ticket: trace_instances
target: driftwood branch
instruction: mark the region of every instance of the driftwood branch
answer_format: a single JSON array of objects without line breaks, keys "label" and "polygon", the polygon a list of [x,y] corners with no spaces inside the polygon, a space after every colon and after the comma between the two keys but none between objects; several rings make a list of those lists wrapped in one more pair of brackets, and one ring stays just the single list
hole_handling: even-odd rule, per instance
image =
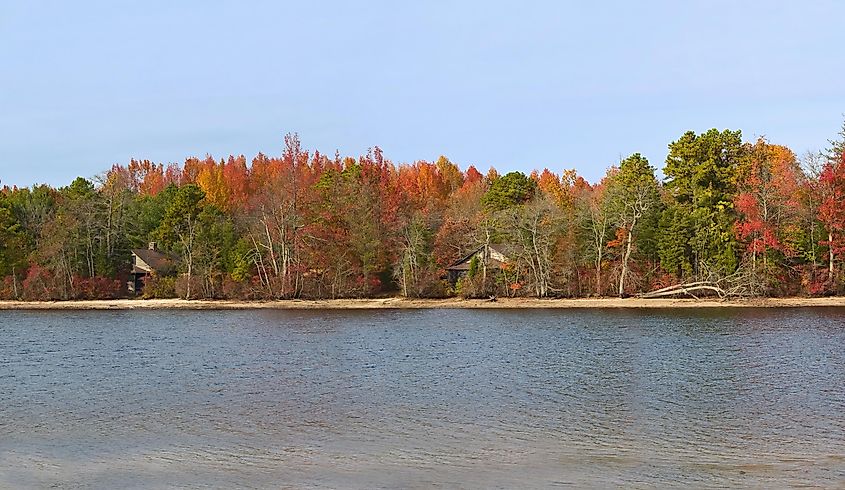
[{"label": "driftwood branch", "polygon": [[647,293],[643,293],[640,297],[645,297],[651,295],[660,295],[661,293],[670,292],[676,295],[677,290],[685,288],[686,289],[694,288],[703,285],[712,285],[713,283],[709,281],[697,281],[699,282],[694,282],[678,284],[669,286],[652,291]]},{"label": "driftwood branch", "polygon": [[758,296],[765,292],[765,282],[756,271],[754,267],[743,263],[734,273],[725,276],[706,269],[706,267],[695,280],[688,282],[665,287],[638,295],[644,299],[683,296],[699,299],[699,295],[712,297],[716,295],[719,299],[736,298],[746,298]]},{"label": "driftwood branch", "polygon": [[720,298],[724,298],[730,296],[729,292],[712,282],[698,281],[699,282],[686,283],[674,285],[646,293],[641,294],[639,297],[646,299],[686,295],[698,299],[700,298],[695,293],[707,293],[711,294],[715,293]]}]

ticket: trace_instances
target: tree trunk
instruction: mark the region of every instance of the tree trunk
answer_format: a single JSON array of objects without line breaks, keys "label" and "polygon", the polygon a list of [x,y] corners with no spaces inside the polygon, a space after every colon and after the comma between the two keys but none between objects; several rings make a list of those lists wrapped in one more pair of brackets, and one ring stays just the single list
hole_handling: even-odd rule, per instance
[{"label": "tree trunk", "polygon": [[832,232],[829,232],[828,239],[829,245],[828,243],[829,253],[829,278],[833,281],[834,273],[834,257],[833,240],[833,236]]},{"label": "tree trunk", "polygon": [[596,269],[595,273],[596,275],[596,291],[597,296],[602,296],[601,273],[601,253],[598,253],[595,261]]},{"label": "tree trunk", "polygon": [[187,220],[186,234],[181,234],[180,236],[184,249],[184,256],[187,268],[186,299],[190,299],[193,268],[193,242],[196,232],[196,225],[191,218]]},{"label": "tree trunk", "polygon": [[485,228],[485,241],[484,246],[482,252],[482,294],[487,294],[486,284],[487,286],[487,263],[489,256],[489,250],[491,235],[489,228]]},{"label": "tree trunk", "polygon": [[632,235],[633,223],[632,226],[628,229],[627,238],[626,250],[623,256],[622,267],[619,284],[618,293],[619,298],[624,297],[624,283],[625,279],[628,269],[628,263],[632,250]]},{"label": "tree trunk", "polygon": [[756,246],[752,251],[752,271],[755,275],[756,273],[756,259],[757,255]]},{"label": "tree trunk", "polygon": [[271,263],[273,267],[275,275],[279,276],[279,270],[275,255],[271,234],[267,223],[266,218],[262,219],[262,223],[264,226],[265,232],[268,242],[267,247],[270,253]]},{"label": "tree trunk", "polygon": [[537,265],[536,270],[537,293],[539,297],[545,297],[548,293],[548,281],[545,254],[541,252],[537,237],[539,233],[539,224],[536,219],[532,224],[532,228],[531,232],[532,238],[532,245]]},{"label": "tree trunk", "polygon": [[188,255],[187,262],[187,275],[186,296],[186,300],[190,299],[191,293],[192,271],[192,259],[189,253]]},{"label": "tree trunk", "polygon": [[113,214],[113,196],[110,196],[108,203],[108,211],[106,229],[106,255],[110,260],[112,256],[111,233]]},{"label": "tree trunk", "polygon": [[814,271],[817,265],[816,248],[817,243],[815,239],[815,219],[811,218],[810,223],[810,242],[812,246],[810,249],[813,269]]},{"label": "tree trunk", "polygon": [[264,264],[263,255],[257,241],[254,236],[250,233],[254,247],[255,255],[253,258],[253,262],[255,263],[260,280],[263,286],[266,286],[269,296],[273,297],[273,292],[272,288],[266,267]]},{"label": "tree trunk", "polygon": [[725,290],[714,283],[707,281],[700,281],[698,282],[680,284],[663,288],[647,293],[641,294],[640,297],[646,299],[651,299],[684,294],[692,297],[698,299],[694,292],[702,291],[707,292],[715,292],[720,298],[724,298],[729,295]]}]

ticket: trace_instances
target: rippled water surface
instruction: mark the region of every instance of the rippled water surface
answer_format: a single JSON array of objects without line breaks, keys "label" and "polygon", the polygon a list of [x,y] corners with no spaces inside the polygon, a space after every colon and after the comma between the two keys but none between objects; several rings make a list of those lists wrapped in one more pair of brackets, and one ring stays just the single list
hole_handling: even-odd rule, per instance
[{"label": "rippled water surface", "polygon": [[297,487],[364,488],[617,486],[636,487],[722,487],[845,486],[845,311],[836,309],[742,310],[719,311],[551,311],[440,310],[171,312],[0,312],[0,487],[135,488],[204,487]]}]

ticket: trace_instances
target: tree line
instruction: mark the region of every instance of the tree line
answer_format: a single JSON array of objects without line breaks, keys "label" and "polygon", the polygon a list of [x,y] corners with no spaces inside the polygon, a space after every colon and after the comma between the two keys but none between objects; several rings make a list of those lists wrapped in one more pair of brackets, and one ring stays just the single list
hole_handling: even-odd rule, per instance
[{"label": "tree line", "polygon": [[[259,154],[248,163],[244,156],[189,158],[182,165],[136,160],[116,166],[91,180],[79,177],[66,187],[3,188],[0,197],[0,298],[36,301],[125,297],[132,250],[153,241],[179,260],[174,274],[149,277],[143,291],[146,297],[258,299],[366,297],[398,294],[409,297],[482,296],[490,295],[552,297],[627,296],[685,282],[708,281],[744,296],[822,295],[843,294],[845,280],[845,125],[826,151],[797,157],[789,148],[765,140],[743,141],[740,131],[687,132],[669,145],[661,180],[648,160],[636,153],[613,165],[599,182],[589,183],[573,170],[499,174],[493,167],[483,174],[471,165],[464,171],[446,158],[395,165],[377,147],[357,158],[304,151],[296,134],[287,134],[281,156]],[[453,284],[446,280],[445,270],[452,262],[495,244],[507,244],[510,255],[504,268],[489,270],[475,258],[466,275]]]}]

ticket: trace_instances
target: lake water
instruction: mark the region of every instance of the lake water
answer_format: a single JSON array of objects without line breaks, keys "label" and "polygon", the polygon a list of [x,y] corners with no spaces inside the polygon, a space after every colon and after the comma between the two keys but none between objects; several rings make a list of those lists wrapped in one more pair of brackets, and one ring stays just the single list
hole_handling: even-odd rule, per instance
[{"label": "lake water", "polygon": [[208,311],[0,312],[0,487],[120,488],[231,487],[277,488],[580,487],[724,487],[845,486],[845,311],[838,309],[738,309],[721,311],[537,310]]}]

